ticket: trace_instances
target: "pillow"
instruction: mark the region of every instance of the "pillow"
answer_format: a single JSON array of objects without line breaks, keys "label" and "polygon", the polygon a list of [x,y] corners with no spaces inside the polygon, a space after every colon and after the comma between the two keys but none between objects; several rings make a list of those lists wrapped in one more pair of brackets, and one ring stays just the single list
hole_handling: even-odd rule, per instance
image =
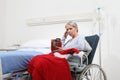
[{"label": "pillow", "polygon": [[25,43],[20,46],[22,48],[50,48],[51,44],[51,41],[49,40],[31,40]]},{"label": "pillow", "polygon": [[16,51],[32,51],[39,52],[45,54],[49,54],[51,51],[51,49],[47,48],[21,48]]}]

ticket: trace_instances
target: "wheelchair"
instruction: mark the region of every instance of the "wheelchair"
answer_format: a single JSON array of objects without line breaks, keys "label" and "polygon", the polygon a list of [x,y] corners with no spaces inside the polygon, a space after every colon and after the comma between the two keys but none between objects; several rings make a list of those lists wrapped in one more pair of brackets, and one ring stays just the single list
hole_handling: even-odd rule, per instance
[{"label": "wheelchair", "polygon": [[107,79],[106,75],[104,71],[101,67],[102,66],[100,66],[96,64],[92,64],[92,60],[93,60],[96,49],[99,41],[99,37],[96,33],[95,35],[87,36],[85,38],[88,42],[92,48],[92,50],[89,55],[88,58],[84,53],[81,58],[77,56],[72,56],[69,58],[68,59],[68,63],[69,63],[72,76],[73,80],[107,80]]}]

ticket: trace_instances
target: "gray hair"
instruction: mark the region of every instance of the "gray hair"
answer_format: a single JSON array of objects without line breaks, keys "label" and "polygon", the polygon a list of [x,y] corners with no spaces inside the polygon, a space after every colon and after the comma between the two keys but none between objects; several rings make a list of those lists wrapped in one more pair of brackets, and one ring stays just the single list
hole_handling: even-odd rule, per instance
[{"label": "gray hair", "polygon": [[78,29],[78,27],[77,23],[73,21],[69,21],[66,25],[69,25],[73,27]]}]

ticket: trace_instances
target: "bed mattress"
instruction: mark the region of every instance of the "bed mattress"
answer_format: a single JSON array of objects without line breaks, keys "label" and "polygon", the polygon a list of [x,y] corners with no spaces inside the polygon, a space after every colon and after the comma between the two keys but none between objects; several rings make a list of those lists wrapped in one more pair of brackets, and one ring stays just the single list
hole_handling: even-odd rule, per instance
[{"label": "bed mattress", "polygon": [[30,51],[11,51],[7,52],[0,52],[0,57],[1,61],[2,65],[1,63],[2,69],[3,74],[10,73],[15,70],[26,69],[27,69],[28,63],[35,55],[39,55],[44,54],[42,52]]}]

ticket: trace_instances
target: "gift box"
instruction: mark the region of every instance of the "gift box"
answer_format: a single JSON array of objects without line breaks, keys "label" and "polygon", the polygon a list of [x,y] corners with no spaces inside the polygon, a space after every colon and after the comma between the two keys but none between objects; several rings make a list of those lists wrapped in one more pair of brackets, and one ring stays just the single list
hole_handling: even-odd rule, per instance
[{"label": "gift box", "polygon": [[55,49],[56,50],[59,48],[57,47],[62,47],[62,43],[60,38],[55,38],[57,39],[51,39],[51,50],[53,53]]}]

